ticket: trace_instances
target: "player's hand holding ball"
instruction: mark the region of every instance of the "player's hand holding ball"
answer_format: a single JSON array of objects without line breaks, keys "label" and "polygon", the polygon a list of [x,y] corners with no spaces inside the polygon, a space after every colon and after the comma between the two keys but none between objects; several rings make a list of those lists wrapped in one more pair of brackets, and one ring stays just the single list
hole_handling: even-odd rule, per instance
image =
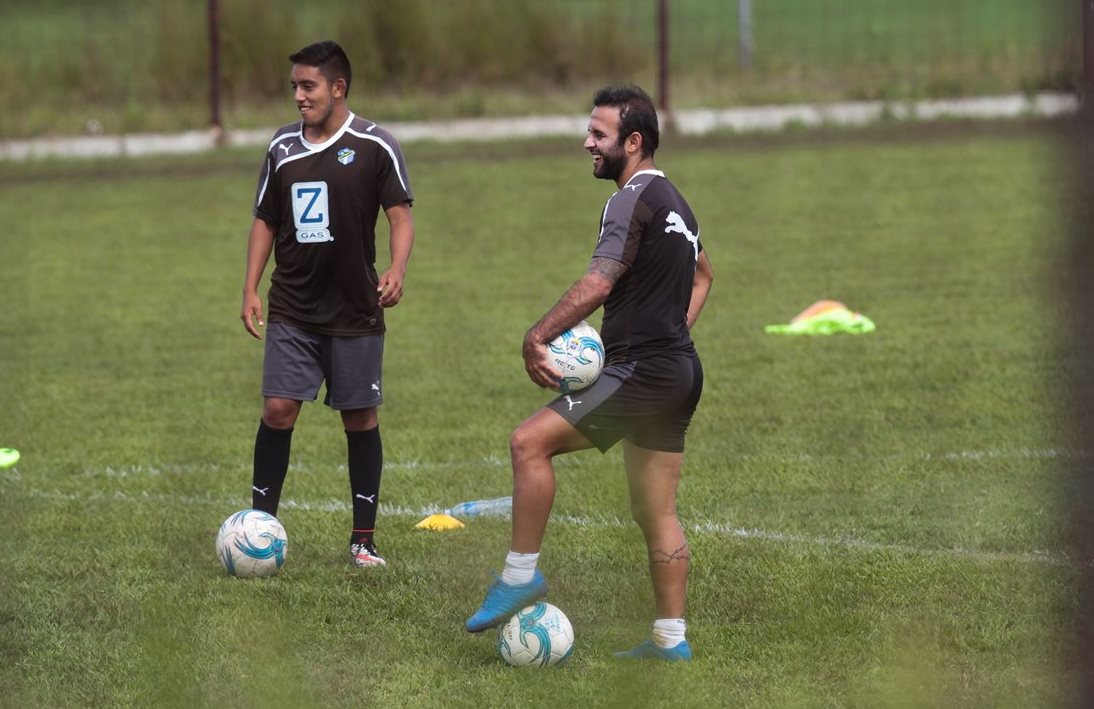
[{"label": "player's hand holding ball", "polygon": [[605,356],[604,346],[597,330],[583,320],[573,327],[566,330],[547,344],[538,342],[531,330],[525,338],[523,352],[526,370],[532,381],[542,387],[568,394],[587,388],[597,379],[603,368]]}]

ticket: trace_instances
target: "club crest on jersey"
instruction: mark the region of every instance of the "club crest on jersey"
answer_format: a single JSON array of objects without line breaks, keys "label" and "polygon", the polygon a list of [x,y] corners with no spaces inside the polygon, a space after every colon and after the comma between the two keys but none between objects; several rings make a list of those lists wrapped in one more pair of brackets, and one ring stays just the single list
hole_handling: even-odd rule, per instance
[{"label": "club crest on jersey", "polygon": [[344,165],[348,165],[354,161],[355,157],[355,151],[349,148],[342,148],[337,154],[337,160]]}]

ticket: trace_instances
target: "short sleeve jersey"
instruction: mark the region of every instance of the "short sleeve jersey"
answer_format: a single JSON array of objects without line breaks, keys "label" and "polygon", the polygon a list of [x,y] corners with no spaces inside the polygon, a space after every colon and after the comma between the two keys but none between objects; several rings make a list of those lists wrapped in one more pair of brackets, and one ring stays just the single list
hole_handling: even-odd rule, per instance
[{"label": "short sleeve jersey", "polygon": [[279,128],[270,144],[259,180],[253,213],[274,228],[274,266],[268,298],[268,316],[271,321],[282,321],[316,333],[343,336],[379,335],[385,331],[383,310],[378,306],[375,229],[379,211],[401,203],[414,203],[402,150],[391,134],[377,124],[351,114],[338,132],[323,144],[310,144],[303,136],[300,122]]},{"label": "short sleeve jersey", "polygon": [[677,351],[692,352],[694,348],[686,322],[698,254],[702,249],[697,221],[688,203],[661,171],[645,170],[637,173],[607,201],[601,219],[600,235],[593,257],[606,257],[623,263],[628,267],[605,301],[601,331],[608,363],[640,359],[655,354]]}]

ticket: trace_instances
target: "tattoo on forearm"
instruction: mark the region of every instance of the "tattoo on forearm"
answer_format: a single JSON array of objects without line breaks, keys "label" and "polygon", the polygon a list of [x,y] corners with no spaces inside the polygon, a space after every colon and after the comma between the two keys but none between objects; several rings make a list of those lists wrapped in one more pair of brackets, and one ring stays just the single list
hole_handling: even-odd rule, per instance
[{"label": "tattoo on forearm", "polygon": [[650,551],[650,563],[657,564],[668,564],[679,561],[688,562],[690,558],[688,546],[685,544],[674,551],[670,553],[660,549],[655,549]]},{"label": "tattoo on forearm", "polygon": [[613,259],[602,257],[596,257],[591,260],[588,271],[602,275],[613,284],[617,282],[627,270],[627,266],[621,262]]}]

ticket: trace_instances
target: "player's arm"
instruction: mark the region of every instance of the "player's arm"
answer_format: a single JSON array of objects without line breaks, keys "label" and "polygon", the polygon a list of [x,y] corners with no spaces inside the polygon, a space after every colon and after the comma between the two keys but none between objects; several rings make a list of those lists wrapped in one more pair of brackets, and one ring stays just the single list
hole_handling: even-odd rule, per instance
[{"label": "player's arm", "polygon": [[555,306],[528,331],[524,339],[522,351],[527,373],[533,382],[544,388],[557,388],[562,375],[551,363],[547,353],[546,345],[565,330],[586,318],[605,302],[613,287],[627,270],[627,266],[613,259],[595,256],[591,261],[587,272],[566,291]]},{"label": "player's arm", "polygon": [[687,325],[690,330],[699,316],[706,302],[714,277],[711,264],[705,250],[698,254],[691,296],[687,313]]},{"label": "player's arm", "polygon": [[407,268],[414,240],[414,221],[409,203],[403,202],[386,209],[385,214],[388,220],[390,229],[389,243],[391,255],[391,267],[381,275],[378,286],[380,294],[379,303],[381,307],[392,307],[401,300]]},{"label": "player's arm", "polygon": [[257,319],[257,326],[264,326],[263,307],[258,290],[262,275],[272,250],[274,239],[274,228],[260,218],[256,218],[252,226],[248,242],[245,279],[243,288],[241,318],[247,331],[255,338],[262,339],[255,323]]}]

